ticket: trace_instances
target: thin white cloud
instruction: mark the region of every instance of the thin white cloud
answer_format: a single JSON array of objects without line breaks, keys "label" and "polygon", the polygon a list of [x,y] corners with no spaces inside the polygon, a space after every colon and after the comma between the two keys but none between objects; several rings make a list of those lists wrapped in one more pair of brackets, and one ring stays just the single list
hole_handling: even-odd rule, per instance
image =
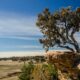
[{"label": "thin white cloud", "polygon": [[41,47],[42,46],[38,46],[28,45],[24,45],[22,46],[16,46],[16,48],[31,48],[40,49]]},{"label": "thin white cloud", "polygon": [[[6,13],[3,13],[3,15],[2,14],[0,14],[0,35],[2,35],[2,36],[10,35],[13,36],[13,35],[41,35],[41,33],[40,33],[39,29],[38,29],[35,24],[36,24],[36,17],[35,16],[22,16],[22,15],[21,16],[16,14],[14,15],[14,14],[11,15],[10,13],[9,14],[7,13],[8,15],[6,15]],[[9,15],[10,14],[10,15]]]},{"label": "thin white cloud", "polygon": [[0,38],[3,38],[14,39],[27,40],[40,40],[38,38],[32,37],[28,37],[24,36],[26,37],[16,36],[0,36]]},{"label": "thin white cloud", "polygon": [[30,49],[28,48],[34,49],[38,49],[43,48],[41,46],[33,45],[4,45],[6,46],[2,45],[4,46],[0,46],[0,48],[17,48],[21,49],[19,48],[24,49]]}]

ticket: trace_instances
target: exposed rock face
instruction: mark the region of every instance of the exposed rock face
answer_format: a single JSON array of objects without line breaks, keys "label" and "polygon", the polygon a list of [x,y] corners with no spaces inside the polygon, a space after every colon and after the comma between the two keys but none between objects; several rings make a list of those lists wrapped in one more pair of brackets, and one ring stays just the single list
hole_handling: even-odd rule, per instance
[{"label": "exposed rock face", "polygon": [[57,58],[58,55],[61,55],[65,53],[62,51],[48,51],[45,55],[47,58],[48,61],[51,55],[52,58]]},{"label": "exposed rock face", "polygon": [[[52,52],[47,52],[46,55],[48,59],[48,62],[53,63],[57,69],[58,69],[62,72],[59,74],[63,74],[64,75],[65,74],[69,76],[72,80],[78,80],[78,77],[80,80],[80,69],[79,71],[80,67],[80,63],[79,65],[80,61],[80,55],[76,53],[69,52],[65,52],[53,51],[54,52],[50,51]],[[66,80],[66,78],[64,79],[64,78],[60,80]],[[67,78],[67,80],[68,80],[68,79]]]},{"label": "exposed rock face", "polygon": [[65,53],[62,51],[48,51],[46,54],[46,56],[55,56],[60,55]]}]

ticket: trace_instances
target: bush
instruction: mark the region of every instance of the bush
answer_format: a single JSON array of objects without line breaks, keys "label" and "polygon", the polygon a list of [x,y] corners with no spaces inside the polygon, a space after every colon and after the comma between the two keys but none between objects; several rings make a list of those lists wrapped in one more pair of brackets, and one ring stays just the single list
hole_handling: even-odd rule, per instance
[{"label": "bush", "polygon": [[22,72],[19,77],[20,80],[31,80],[30,77],[31,79],[31,74],[33,70],[34,66],[32,63],[30,63],[26,65],[25,63],[21,70]]}]

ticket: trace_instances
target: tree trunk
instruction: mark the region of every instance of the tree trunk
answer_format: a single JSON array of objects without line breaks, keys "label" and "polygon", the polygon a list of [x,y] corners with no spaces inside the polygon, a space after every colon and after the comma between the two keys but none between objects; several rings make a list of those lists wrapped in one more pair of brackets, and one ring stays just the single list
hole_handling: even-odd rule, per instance
[{"label": "tree trunk", "polygon": [[73,52],[75,52],[73,48],[71,48],[68,46],[58,45],[58,46],[69,50]]}]

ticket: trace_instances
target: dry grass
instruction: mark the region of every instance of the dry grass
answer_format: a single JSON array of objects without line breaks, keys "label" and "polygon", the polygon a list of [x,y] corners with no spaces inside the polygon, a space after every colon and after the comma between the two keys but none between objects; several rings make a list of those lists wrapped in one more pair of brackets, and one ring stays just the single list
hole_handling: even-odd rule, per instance
[{"label": "dry grass", "polygon": [[[23,67],[23,62],[13,61],[8,61],[10,60],[6,61],[0,61],[0,80],[18,80],[18,75],[13,73],[20,72],[22,65]],[[10,74],[14,74],[15,75],[10,75]]]}]

